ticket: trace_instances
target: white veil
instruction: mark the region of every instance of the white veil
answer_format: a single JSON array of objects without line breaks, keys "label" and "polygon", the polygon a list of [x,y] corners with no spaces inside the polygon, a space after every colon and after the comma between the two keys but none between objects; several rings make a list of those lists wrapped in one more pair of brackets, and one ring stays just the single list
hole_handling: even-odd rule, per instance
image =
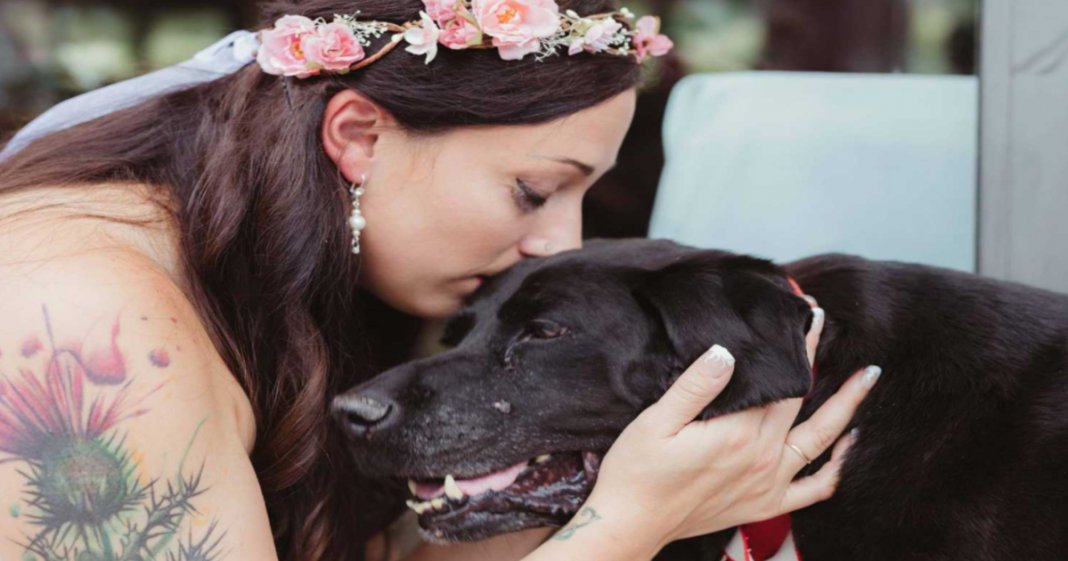
[{"label": "white veil", "polygon": [[258,42],[256,35],[248,31],[237,31],[199,52],[192,58],[176,65],[88,92],[57,104],[22,128],[0,152],[0,160],[5,159],[35,140],[45,135],[77,125],[137,104],[154,96],[192,87],[237,71],[254,60]]}]

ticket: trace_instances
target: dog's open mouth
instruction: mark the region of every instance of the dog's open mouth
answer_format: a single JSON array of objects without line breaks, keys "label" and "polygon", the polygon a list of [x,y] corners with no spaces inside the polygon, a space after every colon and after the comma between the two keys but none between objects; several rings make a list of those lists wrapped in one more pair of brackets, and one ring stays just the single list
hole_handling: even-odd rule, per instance
[{"label": "dog's open mouth", "polygon": [[562,525],[577,511],[593,487],[602,457],[594,452],[569,452],[543,455],[493,472],[473,477],[459,478],[449,475],[439,479],[421,479],[408,481],[413,498],[407,501],[408,507],[419,515],[419,523],[429,538],[438,541],[478,540],[498,533],[540,525]]}]

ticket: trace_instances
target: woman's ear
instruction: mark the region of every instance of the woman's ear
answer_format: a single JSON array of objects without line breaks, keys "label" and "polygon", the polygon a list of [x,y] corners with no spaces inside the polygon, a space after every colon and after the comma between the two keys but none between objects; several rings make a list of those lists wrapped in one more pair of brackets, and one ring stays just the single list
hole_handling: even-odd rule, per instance
[{"label": "woman's ear", "polygon": [[368,175],[371,160],[374,156],[375,145],[383,128],[395,125],[395,121],[388,111],[359,92],[346,88],[333,96],[328,102],[323,115],[322,130],[322,141],[325,152],[349,182],[357,181],[363,175]]}]

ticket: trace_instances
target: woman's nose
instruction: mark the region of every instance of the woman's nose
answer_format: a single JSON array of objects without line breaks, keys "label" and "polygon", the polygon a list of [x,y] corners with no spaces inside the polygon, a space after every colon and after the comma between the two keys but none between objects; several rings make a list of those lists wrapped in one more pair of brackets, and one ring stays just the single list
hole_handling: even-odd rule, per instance
[{"label": "woman's nose", "polygon": [[520,252],[529,257],[543,257],[561,252],[580,248],[582,244],[582,219],[581,202],[571,208],[560,209],[559,213],[540,222],[534,231],[522,239],[519,245]]},{"label": "woman's nose", "polygon": [[523,255],[527,257],[543,257],[581,247],[581,241],[554,241],[548,238],[532,237],[527,237],[520,244],[520,250]]}]

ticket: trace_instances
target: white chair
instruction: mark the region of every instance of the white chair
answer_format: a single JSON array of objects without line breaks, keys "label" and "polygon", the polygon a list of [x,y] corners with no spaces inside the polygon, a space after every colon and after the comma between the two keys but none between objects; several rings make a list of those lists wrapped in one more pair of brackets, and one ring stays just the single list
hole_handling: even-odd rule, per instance
[{"label": "white chair", "polygon": [[977,227],[978,85],[974,77],[757,72],[690,76],[679,83],[671,97],[664,126],[666,162],[653,213],[649,235],[700,247],[712,247],[761,256],[783,262],[823,252],[846,252],[870,258],[910,261],[974,272],[976,267]]}]

